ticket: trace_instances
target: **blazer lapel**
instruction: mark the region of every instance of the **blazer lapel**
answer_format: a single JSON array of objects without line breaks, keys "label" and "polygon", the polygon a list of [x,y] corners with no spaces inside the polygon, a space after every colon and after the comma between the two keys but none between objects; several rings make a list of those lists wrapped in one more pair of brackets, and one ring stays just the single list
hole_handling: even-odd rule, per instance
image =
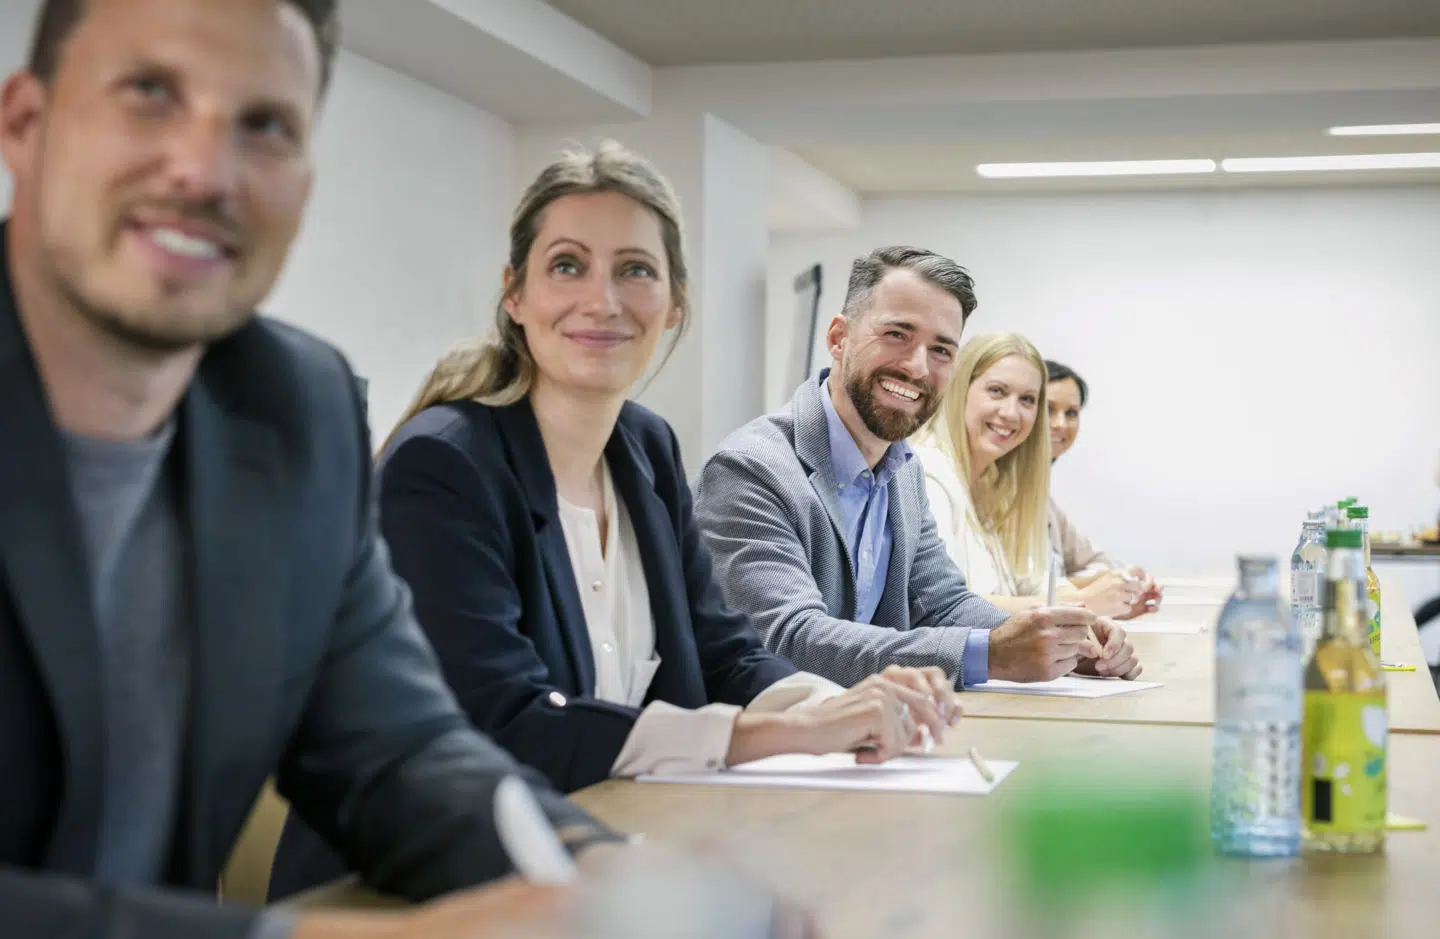
[{"label": "blazer lapel", "polygon": [[903,493],[898,474],[888,482],[888,520],[891,536],[891,549],[885,585],[874,619],[875,625],[884,625],[909,630],[911,618],[908,607],[908,588],[914,543],[921,525],[918,506]]},{"label": "blazer lapel", "polygon": [[535,528],[535,534],[552,600],[558,612],[559,627],[564,637],[569,664],[578,680],[577,694],[592,697],[596,686],[594,658],[590,645],[583,608],[559,516],[556,486],[539,428],[527,399],[515,404],[494,410],[496,421],[511,456],[511,466],[525,494]]},{"label": "blazer lapel", "polygon": [[846,562],[846,569],[853,573],[854,569],[853,559],[844,535],[844,528],[838,500],[838,490],[829,464],[811,473],[809,480],[812,488],[824,507],[837,543]]},{"label": "blazer lapel", "polygon": [[645,573],[655,631],[656,652],[662,663],[647,695],[647,700],[662,699],[679,706],[700,707],[706,703],[704,680],[693,664],[700,662],[691,617],[688,591],[671,513],[656,491],[655,469],[632,434],[618,425],[605,449],[617,493],[628,510]]},{"label": "blazer lapel", "polygon": [[[809,472],[808,479],[830,522],[836,543],[843,558],[848,595],[853,598],[856,592],[854,581],[854,561],[845,539],[843,517],[840,510],[838,492],[830,451],[829,434],[825,411],[820,399],[821,385],[828,377],[830,370],[824,370],[817,379],[809,379],[797,389],[792,406],[796,452],[802,464]],[[854,599],[846,607],[853,609]]]},{"label": "blazer lapel", "polygon": [[83,545],[62,445],[20,327],[4,265],[5,231],[0,225],[0,402],[0,510],[0,583],[7,583],[23,631],[49,693],[62,743],[65,790],[45,864],[51,871],[87,874],[93,868],[96,832],[100,830],[104,776],[100,649],[89,566]]},{"label": "blazer lapel", "polygon": [[194,617],[186,771],[183,779],[185,815],[178,820],[176,843],[186,878],[193,883],[209,882],[222,849],[209,825],[219,816],[211,804],[212,794],[225,788],[211,776],[240,767],[271,747],[290,570],[285,529],[295,510],[284,484],[281,444],[273,428],[226,413],[215,392],[205,384],[201,372],[183,405],[184,487],[193,568],[191,598]]}]

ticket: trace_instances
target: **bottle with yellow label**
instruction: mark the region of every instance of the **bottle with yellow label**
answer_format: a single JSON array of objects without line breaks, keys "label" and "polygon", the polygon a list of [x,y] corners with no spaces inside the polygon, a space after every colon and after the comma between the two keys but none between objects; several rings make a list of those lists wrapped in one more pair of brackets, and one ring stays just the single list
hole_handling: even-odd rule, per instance
[{"label": "bottle with yellow label", "polygon": [[1362,532],[1366,595],[1365,612],[1367,620],[1367,636],[1372,650],[1378,659],[1381,655],[1381,593],[1380,584],[1373,570],[1371,558],[1371,545],[1369,531],[1369,507],[1353,505],[1346,509],[1350,527],[1357,528]]},{"label": "bottle with yellow label", "polygon": [[1329,531],[1323,632],[1305,672],[1305,704],[1302,731],[1302,794],[1303,849],[1308,852],[1371,853],[1383,851],[1386,819],[1388,717],[1384,675],[1368,641],[1364,610],[1365,574],[1363,563],[1363,533],[1357,528]]}]

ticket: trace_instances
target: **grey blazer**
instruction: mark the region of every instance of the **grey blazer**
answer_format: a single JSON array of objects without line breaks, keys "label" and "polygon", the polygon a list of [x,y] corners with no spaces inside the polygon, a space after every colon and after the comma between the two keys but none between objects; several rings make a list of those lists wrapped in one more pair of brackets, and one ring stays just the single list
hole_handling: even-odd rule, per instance
[{"label": "grey blazer", "polygon": [[821,378],[803,382],[787,407],[752,421],[726,438],[701,470],[696,505],[698,521],[712,553],[727,604],[750,616],[768,648],[790,659],[797,667],[849,685],[890,665],[940,665],[959,687],[966,638],[971,628],[994,628],[1009,616],[966,588],[964,576],[946,553],[927,503],[922,466],[912,459],[889,483],[889,519],[893,546],[886,582],[873,624],[854,622],[857,594],[853,563],[845,543],[821,396]]}]

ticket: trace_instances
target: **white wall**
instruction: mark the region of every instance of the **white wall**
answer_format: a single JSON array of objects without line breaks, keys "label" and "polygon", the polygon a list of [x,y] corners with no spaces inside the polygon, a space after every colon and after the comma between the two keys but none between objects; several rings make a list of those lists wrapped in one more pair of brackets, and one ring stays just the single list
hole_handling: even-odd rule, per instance
[{"label": "white wall", "polygon": [[359,373],[370,380],[370,422],[378,441],[386,435],[441,352],[455,340],[489,328],[507,252],[507,228],[512,196],[514,134],[508,124],[467,104],[353,54],[343,52],[316,142],[317,183],[301,234],[284,276],[265,308],[273,314],[318,333],[344,350]]},{"label": "white wall", "polygon": [[768,234],[769,150],[714,115],[705,115],[704,126],[706,137],[702,253],[697,259],[703,266],[700,330],[700,349],[706,363],[699,389],[692,386],[689,393],[702,392],[706,402],[699,453],[686,455],[691,476],[699,472],[704,460],[726,435],[763,412]]},{"label": "white wall", "polygon": [[[269,313],[313,331],[341,348],[370,383],[370,422],[378,438],[386,434],[441,351],[455,339],[483,327],[505,258],[505,233],[512,196],[514,138],[510,126],[487,113],[358,56],[342,51],[316,141],[317,183],[301,234],[280,284],[264,306]],[[5,0],[0,5],[0,75],[22,64],[36,0]],[[9,205],[9,175],[0,170],[0,205]]]},{"label": "white wall", "polygon": [[[33,19],[39,7],[39,0],[4,0],[0,5],[0,76],[6,75],[25,62]],[[8,207],[11,194],[11,181],[4,165],[0,162],[0,206]],[[0,215],[8,215],[8,211],[0,210]]]},{"label": "white wall", "polygon": [[[913,243],[945,253],[971,268],[981,303],[966,335],[1006,329],[1025,333],[1049,357],[1066,361],[1089,379],[1093,396],[1077,448],[1059,463],[1053,489],[1081,527],[1112,553],[1166,570],[1227,571],[1240,549],[1290,551],[1305,509],[1350,494],[1368,501],[1377,528],[1396,528],[1436,519],[1440,457],[1440,188],[1085,196],[893,199],[867,203],[859,231],[827,236],[778,236],[771,241],[766,403],[783,401],[791,391],[780,386],[793,313],[790,279],[806,265],[823,262],[827,283],[823,319],[838,311],[850,260],[880,244]],[[1405,587],[1412,605],[1440,589],[1435,565],[1409,567]]]}]

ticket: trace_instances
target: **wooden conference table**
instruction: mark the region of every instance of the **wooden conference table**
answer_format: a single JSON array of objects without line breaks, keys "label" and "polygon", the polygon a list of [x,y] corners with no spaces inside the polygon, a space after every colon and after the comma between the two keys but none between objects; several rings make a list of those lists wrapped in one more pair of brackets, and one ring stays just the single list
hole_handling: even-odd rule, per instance
[{"label": "wooden conference table", "polygon": [[[1131,639],[1145,669],[1141,679],[1162,682],[1164,687],[1144,692],[1092,700],[986,693],[966,693],[963,701],[968,716],[1180,725],[1214,726],[1214,624],[1220,608],[1218,603],[1230,588],[1214,584],[1166,590],[1169,603],[1158,613],[1132,623]],[[1391,732],[1440,734],[1440,702],[1422,650],[1412,612],[1393,580],[1382,576],[1382,658],[1385,662],[1416,666],[1414,671],[1387,672]],[[1196,634],[1142,633],[1149,620],[1202,625],[1204,631]]]},{"label": "wooden conference table", "polygon": [[[1007,939],[1021,935],[1012,919],[1017,904],[1005,896],[997,853],[1006,835],[997,825],[1009,802],[1024,798],[1049,767],[1081,764],[1142,780],[1158,776],[1190,786],[1202,800],[1209,786],[1212,736],[1213,630],[1187,635],[1136,635],[1149,677],[1165,682],[1167,687],[1113,698],[1088,700],[966,693],[966,717],[936,752],[960,754],[974,745],[990,760],[1018,760],[1020,767],[987,797],[716,787],[608,781],[577,793],[574,800],[616,828],[666,840],[717,840],[762,861],[779,885],[815,910],[827,935],[836,939]],[[1390,832],[1384,857],[1215,862],[1222,886],[1212,897],[1211,912],[1243,910],[1226,939],[1272,937],[1430,939],[1440,934],[1440,800],[1440,704],[1423,663],[1413,621],[1395,586],[1386,583],[1391,598],[1384,636],[1386,658],[1418,665],[1416,672],[1388,672],[1391,681],[1390,810],[1431,823],[1423,832]],[[1177,916],[1171,936],[1219,936],[1209,916]],[[1123,906],[1117,906],[1109,935],[1146,936]],[[1166,611],[1167,618],[1197,617],[1212,623],[1219,606],[1176,606]],[[321,895],[307,905],[365,902],[352,891]],[[1224,594],[1218,586],[1175,591],[1174,595]]]}]

